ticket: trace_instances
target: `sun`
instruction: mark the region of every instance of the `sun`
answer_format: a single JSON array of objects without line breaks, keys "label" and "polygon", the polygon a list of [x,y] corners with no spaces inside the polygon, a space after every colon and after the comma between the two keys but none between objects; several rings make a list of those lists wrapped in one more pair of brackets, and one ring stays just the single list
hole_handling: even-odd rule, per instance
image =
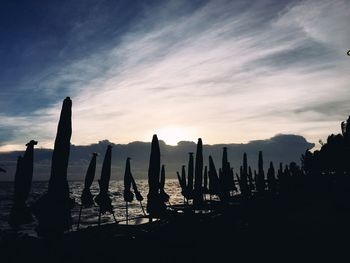
[{"label": "sun", "polygon": [[180,127],[165,127],[160,129],[159,128],[157,135],[159,139],[165,141],[166,144],[175,146],[180,141],[189,140],[193,137],[193,133],[192,129]]}]

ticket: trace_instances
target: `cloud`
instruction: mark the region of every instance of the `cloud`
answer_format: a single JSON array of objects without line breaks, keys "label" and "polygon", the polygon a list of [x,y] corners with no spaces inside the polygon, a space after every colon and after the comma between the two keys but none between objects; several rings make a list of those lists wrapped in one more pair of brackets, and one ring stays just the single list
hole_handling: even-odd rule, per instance
[{"label": "cloud", "polygon": [[[234,1],[209,1],[204,4],[192,5],[187,1],[151,6],[144,5],[141,14],[124,31],[113,38],[103,39],[105,43],[84,56],[73,60],[53,73],[41,79],[39,89],[45,92],[47,96],[70,95],[73,100],[73,143],[88,144],[105,138],[122,143],[134,140],[150,140],[152,134],[167,127],[185,128],[194,131],[183,140],[194,140],[201,136],[209,143],[226,142],[246,142],[252,139],[262,139],[278,133],[295,133],[303,135],[312,141],[317,141],[334,129],[346,110],[334,104],[331,110],[335,119],[330,121],[327,115],[327,102],[350,99],[348,91],[349,75],[349,61],[342,51],[349,35],[345,21],[350,13],[349,3],[340,1],[306,1],[291,2],[287,5],[275,4],[269,1],[246,3]],[[44,122],[51,128],[46,132],[40,130],[39,134],[45,138],[53,138],[60,104],[54,103],[35,112],[35,119],[31,119],[33,126],[41,127]],[[74,33],[89,26],[93,32],[93,23],[87,22],[75,26]]]},{"label": "cloud", "polygon": [[[218,170],[220,166],[223,146],[227,145],[229,160],[237,173],[242,162],[243,153],[247,152],[250,164],[254,170],[258,162],[258,151],[263,151],[265,159],[265,168],[267,168],[268,162],[273,161],[276,167],[279,162],[286,164],[294,161],[300,163],[300,156],[308,149],[312,148],[314,144],[307,142],[304,137],[293,135],[277,135],[269,139],[251,141],[245,144],[221,144],[209,145],[205,143],[203,148],[204,160],[204,164],[207,165],[209,155],[212,155]],[[147,174],[149,162],[150,142],[134,142],[126,144],[114,144],[104,139],[98,143],[84,146],[76,145],[71,145],[71,151],[68,172],[68,176],[69,180],[83,180],[91,157],[92,152],[99,152],[96,175],[96,179],[98,179],[107,145],[112,144],[112,178],[121,180],[123,177],[126,157],[131,157],[132,171],[136,178],[147,178]],[[175,146],[171,146],[160,140],[161,157],[162,163],[166,165],[167,178],[176,178],[176,171],[180,171],[182,165],[188,164],[188,152],[196,152],[196,144],[193,142],[181,142]],[[52,149],[36,149],[34,156],[35,161],[34,168],[34,180],[47,180],[50,173],[52,152]],[[16,162],[17,156],[24,152],[14,151],[16,152],[0,153],[1,164],[8,170],[8,176],[2,178],[2,180],[12,180],[15,172]]]},{"label": "cloud", "polygon": [[328,46],[332,47],[342,54],[349,49],[350,37],[350,30],[347,22],[350,20],[350,4],[347,0],[326,1],[328,0],[315,1],[307,0],[295,5],[290,6],[283,14],[277,23],[282,26],[300,28],[306,36],[311,38],[318,42],[323,43]]}]

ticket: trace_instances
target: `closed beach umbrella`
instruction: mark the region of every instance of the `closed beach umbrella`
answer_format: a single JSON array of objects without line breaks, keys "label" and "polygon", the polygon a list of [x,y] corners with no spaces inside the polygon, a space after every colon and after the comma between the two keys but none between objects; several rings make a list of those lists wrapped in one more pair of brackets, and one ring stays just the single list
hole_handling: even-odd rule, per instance
[{"label": "closed beach umbrella", "polygon": [[96,163],[97,153],[93,153],[92,157],[87,170],[85,178],[84,187],[81,198],[82,206],[86,207],[90,207],[93,206],[94,202],[93,200],[93,196],[90,190],[90,188],[94,180],[96,168]]},{"label": "closed beach umbrella", "polygon": [[132,175],[132,185],[136,199],[136,200],[140,202],[144,200],[143,196],[141,194],[138,190],[137,184],[136,183]]},{"label": "closed beach umbrella", "polygon": [[142,204],[142,202],[144,199],[140,192],[139,193],[137,185],[132,175],[131,173],[132,185],[137,202],[138,200],[142,209],[143,214],[146,216],[146,214],[144,210],[144,208]]},{"label": "closed beach umbrella", "polygon": [[208,174],[207,167],[206,165],[204,171],[204,175],[203,179],[204,178],[203,193],[206,194],[208,193]]},{"label": "closed beach umbrella", "polygon": [[194,193],[194,204],[201,204],[203,201],[203,193],[202,189],[203,179],[203,149],[202,140],[200,137],[198,140],[196,153],[195,170],[195,174]]},{"label": "closed beach umbrella", "polygon": [[60,118],[58,125],[52,158],[50,180],[49,178],[48,192],[39,199],[33,207],[34,212],[38,219],[39,223],[37,229],[38,235],[45,236],[55,236],[62,235],[64,231],[70,229],[71,225],[71,210],[74,205],[74,200],[69,197],[69,188],[67,178],[67,172],[70,149],[70,141],[72,132],[71,119],[71,115],[72,101],[68,96],[63,102]]},{"label": "closed beach umbrella", "polygon": [[188,170],[187,187],[187,199],[193,199],[193,188],[194,170],[194,163],[193,154],[191,151],[189,154]]},{"label": "closed beach umbrella", "polygon": [[127,202],[132,202],[134,197],[134,195],[131,191],[132,180],[132,176],[130,166],[130,158],[128,157],[126,161],[126,164],[124,178],[124,192],[123,197],[124,195],[124,201]]},{"label": "closed beach umbrella", "polygon": [[109,191],[109,184],[111,173],[111,164],[112,150],[112,146],[108,144],[104,159],[101,172],[101,176],[99,180],[98,179],[99,187],[99,194],[95,197],[95,201],[98,205],[100,208],[100,213],[105,214],[103,213],[109,212],[113,214],[113,210],[112,201],[109,196],[108,189]]},{"label": "closed beach umbrella", "polygon": [[169,196],[165,191],[165,167],[163,164],[161,169],[160,186],[160,197],[163,203],[164,202],[168,202],[170,197]]},{"label": "closed beach umbrella", "polygon": [[166,207],[160,198],[159,190],[160,178],[160,152],[159,143],[157,135],[153,135],[151,146],[150,160],[149,164],[148,175],[148,180],[149,192],[147,196],[147,210],[150,216],[150,218],[154,217],[159,216],[165,212]]},{"label": "closed beach umbrella", "polygon": [[209,156],[209,169],[208,173],[209,181],[209,194],[212,195],[218,195],[219,193],[219,180],[215,166],[215,165],[211,156]]},{"label": "closed beach umbrella", "polygon": [[26,200],[28,199],[31,188],[33,175],[34,147],[37,143],[37,141],[32,140],[26,144],[27,147],[23,157],[18,157],[16,170],[15,177],[14,190],[13,205],[11,210],[9,222],[12,227],[15,227],[23,224],[32,222],[32,217],[29,209],[26,204]]},{"label": "closed beach umbrella", "polygon": [[186,190],[187,185],[186,180],[186,176],[185,165],[183,165],[182,168],[181,179],[183,183],[184,187],[184,190]]},{"label": "closed beach umbrella", "polygon": [[185,198],[187,197],[186,192],[187,194],[186,178],[185,169],[185,165],[183,165],[182,168],[182,173],[180,177],[180,175],[177,171],[177,175],[181,189],[181,193]]}]

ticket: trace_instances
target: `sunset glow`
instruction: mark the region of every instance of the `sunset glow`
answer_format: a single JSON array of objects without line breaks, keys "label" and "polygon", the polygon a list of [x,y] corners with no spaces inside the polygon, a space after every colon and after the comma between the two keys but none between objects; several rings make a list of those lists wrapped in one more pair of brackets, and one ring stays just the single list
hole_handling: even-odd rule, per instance
[{"label": "sunset glow", "polygon": [[176,145],[180,141],[187,141],[185,140],[191,141],[195,141],[196,139],[194,136],[194,132],[190,129],[186,128],[174,127],[166,127],[159,130],[158,131],[158,136],[161,140],[165,141],[166,144],[171,145]]}]

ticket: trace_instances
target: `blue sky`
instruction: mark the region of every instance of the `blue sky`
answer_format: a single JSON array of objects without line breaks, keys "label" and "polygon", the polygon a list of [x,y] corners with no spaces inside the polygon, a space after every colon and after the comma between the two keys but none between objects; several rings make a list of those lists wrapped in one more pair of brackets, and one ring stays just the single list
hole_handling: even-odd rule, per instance
[{"label": "blue sky", "polygon": [[52,147],[62,100],[69,95],[73,101],[73,131],[72,144],[90,144],[106,138],[118,144],[137,140],[149,141],[153,133],[158,133],[159,138],[173,144],[180,140],[196,140],[199,136],[206,143],[246,142],[250,140],[269,138],[278,133],[300,134],[313,143],[326,138],[327,134],[340,132],[339,123],[350,114],[349,104],[350,58],[345,54],[350,47],[350,2],[345,0],[327,1],[154,1],[111,1],[86,0],[82,1],[1,1],[0,20],[0,151],[22,149],[28,140],[37,139],[42,147]]}]

